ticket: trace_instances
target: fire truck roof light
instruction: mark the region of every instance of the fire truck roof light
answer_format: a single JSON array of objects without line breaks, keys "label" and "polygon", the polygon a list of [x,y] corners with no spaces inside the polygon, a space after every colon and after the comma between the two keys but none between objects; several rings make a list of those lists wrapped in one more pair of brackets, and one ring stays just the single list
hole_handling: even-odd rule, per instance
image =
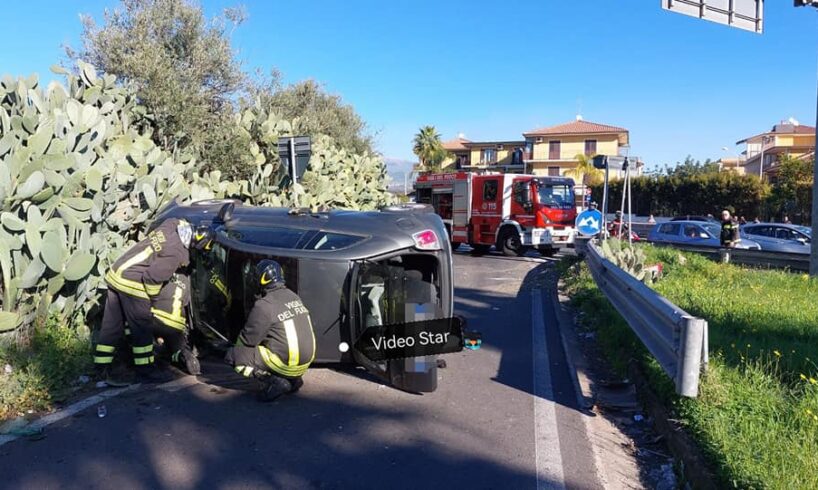
[{"label": "fire truck roof light", "polygon": [[416,248],[420,250],[440,250],[441,246],[438,238],[436,234],[433,230],[423,230],[412,235]]}]

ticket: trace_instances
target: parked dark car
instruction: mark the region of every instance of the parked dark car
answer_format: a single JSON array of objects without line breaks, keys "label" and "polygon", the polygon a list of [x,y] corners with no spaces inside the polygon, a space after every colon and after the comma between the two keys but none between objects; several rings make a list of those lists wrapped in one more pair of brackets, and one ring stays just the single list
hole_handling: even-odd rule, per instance
[{"label": "parked dark car", "polygon": [[742,226],[740,230],[742,237],[746,237],[760,244],[762,250],[768,251],[806,254],[810,254],[811,240],[811,231],[808,227],[779,223],[753,223]]},{"label": "parked dark car", "polygon": [[[648,241],[652,242],[717,248],[720,247],[720,234],[721,228],[718,223],[697,221],[671,221],[655,225],[648,235]],[[742,238],[735,247],[741,249],[760,249],[759,244],[751,240]]]},{"label": "parked dark car", "polygon": [[182,206],[173,203],[163,210],[156,221],[170,217],[185,218],[195,226],[206,225],[215,230],[216,242],[209,250],[194,253],[192,259],[192,316],[196,335],[211,347],[224,348],[234,342],[244,323],[257,291],[253,277],[254,265],[261,259],[272,258],[282,265],[288,287],[299,294],[310,312],[316,339],[316,363],[357,363],[401,389],[418,392],[435,391],[437,384],[436,358],[428,357],[372,362],[354,348],[355,341],[366,327],[452,317],[453,295],[451,251],[443,221],[426,205],[389,206],[378,212],[337,211],[316,213],[296,212],[282,208],[243,206],[224,200],[209,200]]}]

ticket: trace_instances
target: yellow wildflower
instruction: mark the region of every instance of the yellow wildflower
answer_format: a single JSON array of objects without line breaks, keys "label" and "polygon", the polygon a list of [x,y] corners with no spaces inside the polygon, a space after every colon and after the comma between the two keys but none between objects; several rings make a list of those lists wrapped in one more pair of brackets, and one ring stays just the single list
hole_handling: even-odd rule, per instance
[{"label": "yellow wildflower", "polygon": [[800,374],[800,378],[801,380],[805,380],[806,382],[807,378],[804,374]]},{"label": "yellow wildflower", "polygon": [[814,385],[817,384],[818,384],[818,380],[817,380],[814,378],[810,377],[809,380],[810,383]]},{"label": "yellow wildflower", "polygon": [[774,350],[773,352],[777,357],[781,357],[782,355],[778,350]]},{"label": "yellow wildflower", "polygon": [[809,415],[813,415],[813,413],[810,409],[806,409],[806,413]]}]

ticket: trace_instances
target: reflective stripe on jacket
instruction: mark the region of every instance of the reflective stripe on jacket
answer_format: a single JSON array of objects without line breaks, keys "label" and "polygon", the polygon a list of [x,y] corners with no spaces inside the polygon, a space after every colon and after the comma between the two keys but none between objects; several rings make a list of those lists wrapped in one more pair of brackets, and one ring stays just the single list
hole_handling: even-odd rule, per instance
[{"label": "reflective stripe on jacket", "polygon": [[144,299],[148,299],[159,294],[163,284],[167,282],[179,268],[187,266],[189,259],[188,249],[183,245],[176,230],[179,220],[175,218],[166,220],[154,230],[149,233],[147,237],[132,247],[117,260],[106,274],[105,279],[108,285],[119,292]]},{"label": "reflective stripe on jacket", "polygon": [[239,343],[251,347],[257,347],[266,365],[273,371],[287,377],[302,376],[314,359],[315,353],[315,339],[309,313],[297,294],[284,287],[268,290],[265,295],[256,301],[249,315],[244,328],[239,336]]},{"label": "reflective stripe on jacket", "polygon": [[156,319],[163,324],[169,327],[180,330],[185,330],[187,326],[187,321],[184,308],[190,303],[190,284],[189,279],[186,275],[180,274],[175,274],[173,278],[161,288],[159,294],[151,298],[151,312]]}]

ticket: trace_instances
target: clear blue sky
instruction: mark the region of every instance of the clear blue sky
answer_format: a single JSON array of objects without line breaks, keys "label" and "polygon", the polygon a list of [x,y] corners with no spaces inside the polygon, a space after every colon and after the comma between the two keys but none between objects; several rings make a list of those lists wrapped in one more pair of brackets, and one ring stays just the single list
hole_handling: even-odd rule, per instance
[{"label": "clear blue sky", "polygon": [[[818,46],[818,12],[811,8],[794,8],[789,0],[766,1],[765,34],[758,35],[660,10],[660,0],[574,1],[340,1],[249,1],[244,2],[250,19],[234,33],[234,46],[247,69],[278,67],[289,82],[312,77],[354,105],[378,136],[378,148],[387,158],[412,159],[411,138],[419,126],[433,123],[447,140],[462,132],[471,140],[516,139],[527,129],[570,121],[580,108],[586,120],[627,127],[631,132],[631,154],[641,155],[649,164],[674,163],[689,154],[700,159],[737,154],[734,143],[791,116],[806,124],[815,125]],[[80,30],[79,12],[89,13],[99,20],[104,8],[116,6],[115,0],[81,2],[8,2],[0,19],[0,72],[16,74],[43,73],[62,56],[61,44],[78,44]],[[242,1],[208,0],[203,3],[209,15]]]}]

